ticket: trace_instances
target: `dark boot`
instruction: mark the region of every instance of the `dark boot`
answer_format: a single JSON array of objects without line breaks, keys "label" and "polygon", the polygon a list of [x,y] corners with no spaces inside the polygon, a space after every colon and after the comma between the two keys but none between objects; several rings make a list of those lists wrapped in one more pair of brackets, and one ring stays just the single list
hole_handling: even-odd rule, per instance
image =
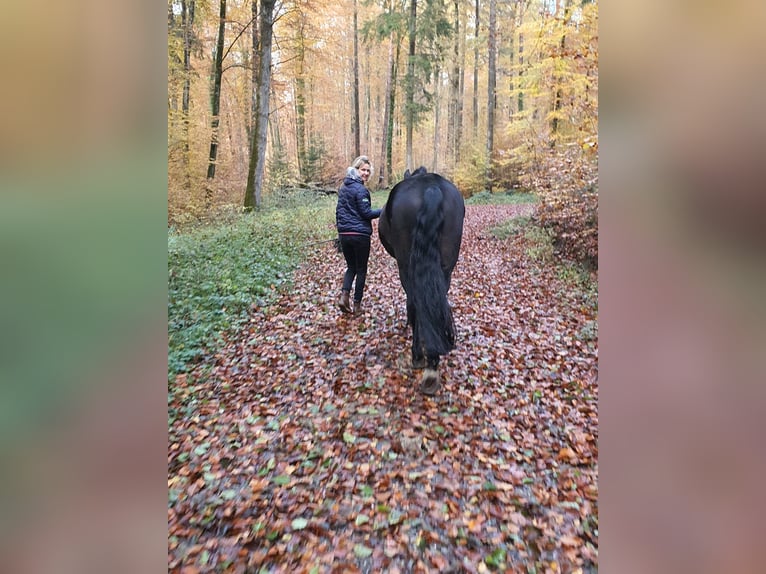
[{"label": "dark boot", "polygon": [[361,301],[354,301],[353,314],[357,315],[361,314],[362,310],[362,305]]},{"label": "dark boot", "polygon": [[352,313],[352,310],[350,306],[350,291],[346,290],[342,290],[342,291],[337,301],[338,306],[343,312],[348,313]]}]

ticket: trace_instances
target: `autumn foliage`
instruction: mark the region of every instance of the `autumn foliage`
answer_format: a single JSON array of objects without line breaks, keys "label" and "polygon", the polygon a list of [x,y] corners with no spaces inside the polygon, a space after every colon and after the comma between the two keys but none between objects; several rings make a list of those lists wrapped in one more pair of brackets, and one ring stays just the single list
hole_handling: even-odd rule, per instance
[{"label": "autumn foliage", "polygon": [[394,262],[374,239],[362,317],[343,315],[334,304],[345,264],[330,243],[306,247],[307,260],[297,271],[291,288],[278,288],[276,303],[254,308],[248,321],[228,337],[210,364],[176,376],[169,386],[168,515],[170,572],[470,572],[509,571],[596,572],[598,565],[598,412],[596,314],[591,300],[560,277],[555,266],[531,258],[530,234],[516,233],[499,240],[492,230],[512,218],[532,215],[532,205],[468,205],[463,246],[450,291],[458,332],[458,347],[441,362],[444,389],[434,398],[416,392],[418,372],[411,369],[404,296]]},{"label": "autumn foliage", "polygon": [[591,270],[598,270],[598,179],[596,159],[578,152],[566,152],[551,154],[545,170],[546,180],[537,188],[541,190],[541,205],[537,214],[537,220],[542,226],[551,230],[559,253],[565,258],[582,263]]}]

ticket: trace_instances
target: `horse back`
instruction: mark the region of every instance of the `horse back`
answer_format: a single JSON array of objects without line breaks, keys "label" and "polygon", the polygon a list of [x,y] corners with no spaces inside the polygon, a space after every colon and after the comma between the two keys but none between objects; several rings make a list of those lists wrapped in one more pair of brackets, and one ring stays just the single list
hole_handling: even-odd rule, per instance
[{"label": "horse back", "polygon": [[396,258],[400,265],[406,265],[412,243],[412,234],[417,222],[417,218],[423,204],[426,190],[433,186],[438,187],[442,194],[442,208],[444,219],[441,235],[440,248],[443,269],[450,273],[457,261],[462,235],[465,206],[462,196],[457,188],[450,181],[435,173],[427,173],[409,177],[398,183],[392,190],[382,212],[379,224],[379,234],[382,244],[389,254]]}]

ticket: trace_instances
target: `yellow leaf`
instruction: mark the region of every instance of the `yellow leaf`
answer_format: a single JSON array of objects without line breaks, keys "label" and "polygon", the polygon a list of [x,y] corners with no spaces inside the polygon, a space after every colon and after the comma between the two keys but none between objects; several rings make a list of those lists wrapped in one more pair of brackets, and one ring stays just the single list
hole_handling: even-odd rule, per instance
[{"label": "yellow leaf", "polygon": [[557,459],[560,460],[569,460],[576,459],[576,455],[572,449],[565,447],[558,452]]},{"label": "yellow leaf", "polygon": [[582,542],[579,538],[571,536],[565,535],[560,538],[560,542],[565,546],[579,546]]}]

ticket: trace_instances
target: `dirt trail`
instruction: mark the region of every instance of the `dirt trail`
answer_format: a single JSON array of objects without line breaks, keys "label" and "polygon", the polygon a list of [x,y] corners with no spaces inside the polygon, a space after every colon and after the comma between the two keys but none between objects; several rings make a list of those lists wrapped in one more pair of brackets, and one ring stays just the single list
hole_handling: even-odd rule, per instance
[{"label": "dirt trail", "polygon": [[598,558],[598,440],[597,342],[593,339],[595,318],[580,293],[560,282],[554,269],[542,268],[527,256],[523,238],[495,239],[487,231],[492,225],[529,211],[529,206],[469,206],[463,244],[450,291],[458,333],[457,349],[442,360],[443,389],[433,398],[417,393],[417,375],[409,367],[409,332],[406,327],[405,301],[394,263],[374,234],[363,317],[343,316],[334,304],[344,268],[342,257],[329,245],[319,246],[296,274],[294,290],[283,294],[275,306],[254,312],[249,332],[242,333],[221,352],[210,377],[204,384],[181,378],[186,395],[176,406],[187,415],[171,424],[169,451],[169,571],[232,572],[372,572],[483,571],[494,568],[522,571],[534,565],[538,571],[597,571]]}]

